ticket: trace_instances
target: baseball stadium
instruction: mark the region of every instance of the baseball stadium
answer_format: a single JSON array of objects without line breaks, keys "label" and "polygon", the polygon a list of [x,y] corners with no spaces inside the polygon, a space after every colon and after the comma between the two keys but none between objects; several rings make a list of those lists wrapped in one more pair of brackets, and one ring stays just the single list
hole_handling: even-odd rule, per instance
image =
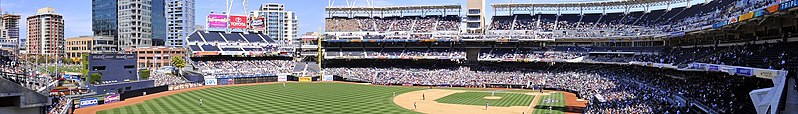
[{"label": "baseball stadium", "polygon": [[[435,5],[423,0],[411,0],[403,2],[374,0],[327,0],[323,10],[322,25],[298,25],[296,18],[304,15],[284,10],[311,6],[293,6],[277,3],[263,3],[255,10],[248,9],[248,0],[224,0],[226,9],[197,16],[205,18],[204,28],[192,30],[180,38],[181,45],[149,48],[133,47],[117,53],[91,53],[81,56],[80,62],[62,67],[58,64],[32,62],[12,52],[2,52],[2,76],[0,92],[0,113],[23,114],[277,114],[546,114],[798,114],[798,7],[798,0],[580,0],[552,1],[530,0],[435,0]],[[296,27],[319,27],[319,31],[299,34]],[[235,11],[242,3],[244,12]]]}]

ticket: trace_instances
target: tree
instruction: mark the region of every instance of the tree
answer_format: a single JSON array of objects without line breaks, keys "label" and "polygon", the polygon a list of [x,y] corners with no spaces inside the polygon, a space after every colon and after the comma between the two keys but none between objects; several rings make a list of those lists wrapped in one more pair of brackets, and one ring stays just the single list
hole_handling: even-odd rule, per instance
[{"label": "tree", "polygon": [[150,70],[144,69],[140,70],[139,69],[139,73],[140,79],[145,80],[149,78],[150,76]]},{"label": "tree", "polygon": [[97,84],[99,84],[102,80],[102,74],[98,73],[92,73],[90,76],[90,83]]},{"label": "tree", "polygon": [[73,60],[67,57],[64,58],[61,58],[61,60],[63,64],[68,64],[66,65],[70,64],[74,64],[74,62],[72,61]]},{"label": "tree", "polygon": [[180,69],[184,68],[186,65],[186,61],[181,57],[174,56],[171,58],[171,62],[176,71],[172,74],[174,74],[178,76],[180,76]]}]

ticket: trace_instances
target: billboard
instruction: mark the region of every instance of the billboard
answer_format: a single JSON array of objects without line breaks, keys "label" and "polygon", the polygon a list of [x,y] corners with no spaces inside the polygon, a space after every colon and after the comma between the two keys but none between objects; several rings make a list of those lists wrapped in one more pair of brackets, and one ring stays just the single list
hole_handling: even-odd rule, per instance
[{"label": "billboard", "polygon": [[116,102],[120,101],[120,99],[119,94],[113,94],[111,95],[105,96],[103,100],[104,100],[104,104]]},{"label": "billboard", "polygon": [[719,66],[715,65],[708,65],[707,70],[710,71],[720,71]]},{"label": "billboard", "polygon": [[779,10],[787,10],[792,8],[798,6],[798,1],[794,0],[792,1],[784,2],[779,5]]},{"label": "billboard", "polygon": [[278,75],[278,81],[281,82],[288,81],[287,78],[287,76],[285,75]]},{"label": "billboard", "polygon": [[779,72],[775,70],[760,69],[756,69],[755,71],[754,69],[754,75],[758,77],[772,79],[774,77],[779,76]]},{"label": "billboard", "polygon": [[235,29],[246,29],[248,27],[247,20],[248,20],[246,16],[230,16],[230,26],[228,27]]},{"label": "billboard", "polygon": [[261,17],[258,17],[253,19],[249,21],[250,28],[258,30],[260,29],[264,29],[265,27],[265,19]]},{"label": "billboard", "polygon": [[226,28],[228,20],[226,15],[218,14],[209,14],[207,20],[208,24],[208,28]]},{"label": "billboard", "polygon": [[98,99],[96,98],[85,98],[80,100],[80,105],[78,105],[82,108],[83,107],[94,106],[98,104]]},{"label": "billboard", "polygon": [[322,75],[323,79],[322,77],[322,81],[334,81],[334,76],[332,75]]},{"label": "billboard", "polygon": [[311,82],[312,81],[312,77],[299,77],[299,82]]},{"label": "billboard", "polygon": [[739,17],[738,21],[744,21],[750,19],[754,17],[754,12],[749,12],[747,13],[746,13],[740,16]]},{"label": "billboard", "polygon": [[217,85],[217,81],[216,78],[205,78],[205,85]]}]

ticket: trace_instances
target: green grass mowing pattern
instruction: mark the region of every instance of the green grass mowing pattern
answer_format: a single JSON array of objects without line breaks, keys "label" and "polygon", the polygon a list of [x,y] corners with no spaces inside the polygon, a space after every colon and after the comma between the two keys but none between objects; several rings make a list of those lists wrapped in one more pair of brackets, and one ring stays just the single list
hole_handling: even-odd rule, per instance
[{"label": "green grass mowing pattern", "polygon": [[434,100],[440,103],[457,104],[485,106],[485,102],[488,101],[490,106],[498,106],[502,107],[517,106],[529,106],[530,102],[534,99],[534,96],[524,94],[516,93],[495,93],[495,96],[503,97],[500,99],[490,100],[482,98],[487,96],[491,96],[491,92],[460,92],[462,93],[457,93],[449,95],[438,99]]},{"label": "green grass mowing pattern", "polygon": [[[541,96],[539,99],[538,103],[535,107],[535,109],[532,114],[564,114],[564,112],[566,108],[565,98],[563,93],[557,92],[550,95]],[[550,112],[549,107],[552,107]]]},{"label": "green grass mowing pattern", "polygon": [[[329,114],[333,113],[362,114],[403,113],[418,113],[413,111],[405,109],[393,103],[392,96],[394,91],[398,94],[412,91],[421,90],[421,88],[398,87],[374,86],[336,83],[287,83],[287,88],[280,84],[270,84],[247,86],[224,87],[210,88],[199,90],[184,92],[172,95],[149,100],[142,103],[107,110],[99,111],[98,114],[195,114],[203,113],[208,114],[296,114],[318,113]],[[204,106],[200,107],[199,102],[200,96],[203,100]]]}]

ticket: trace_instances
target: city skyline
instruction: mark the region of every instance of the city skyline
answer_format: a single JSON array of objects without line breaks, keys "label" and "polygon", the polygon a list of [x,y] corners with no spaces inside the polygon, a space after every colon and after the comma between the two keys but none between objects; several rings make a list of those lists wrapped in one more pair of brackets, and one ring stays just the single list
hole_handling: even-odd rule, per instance
[{"label": "city skyline", "polygon": [[[7,13],[18,14],[24,17],[30,16],[35,14],[37,9],[45,7],[51,7],[57,10],[64,16],[65,24],[65,37],[68,38],[93,35],[92,26],[92,0],[62,1],[50,1],[46,2],[42,1],[22,0],[6,0],[1,2],[2,13]],[[330,5],[327,0],[249,0],[248,11],[253,11],[258,9],[261,4],[270,3],[274,3],[285,4],[286,10],[295,11],[298,18],[298,33],[313,32],[317,32],[324,27],[324,20],[325,16],[324,8]],[[212,11],[219,13],[226,9],[225,8],[222,0],[196,0],[195,18],[194,20],[196,25],[204,25],[206,16]],[[372,6],[420,5],[465,4],[465,0],[443,0],[447,2],[442,2],[438,0],[373,0]],[[541,2],[548,2],[540,0],[492,0],[486,2],[486,7],[490,7],[489,4],[498,3],[507,3],[514,2],[518,3]],[[243,15],[249,14],[249,12],[243,12],[243,8],[240,0],[235,0],[230,14]],[[20,38],[25,39],[26,28],[24,20],[20,20]],[[335,0],[332,5],[338,7],[343,7],[347,6],[346,0]],[[557,0],[560,2],[575,2],[598,1],[613,1],[611,0]],[[367,6],[366,0],[353,0],[355,6]],[[494,11],[488,10],[485,14],[492,15]],[[307,2],[309,1],[319,1],[317,2]]]}]

